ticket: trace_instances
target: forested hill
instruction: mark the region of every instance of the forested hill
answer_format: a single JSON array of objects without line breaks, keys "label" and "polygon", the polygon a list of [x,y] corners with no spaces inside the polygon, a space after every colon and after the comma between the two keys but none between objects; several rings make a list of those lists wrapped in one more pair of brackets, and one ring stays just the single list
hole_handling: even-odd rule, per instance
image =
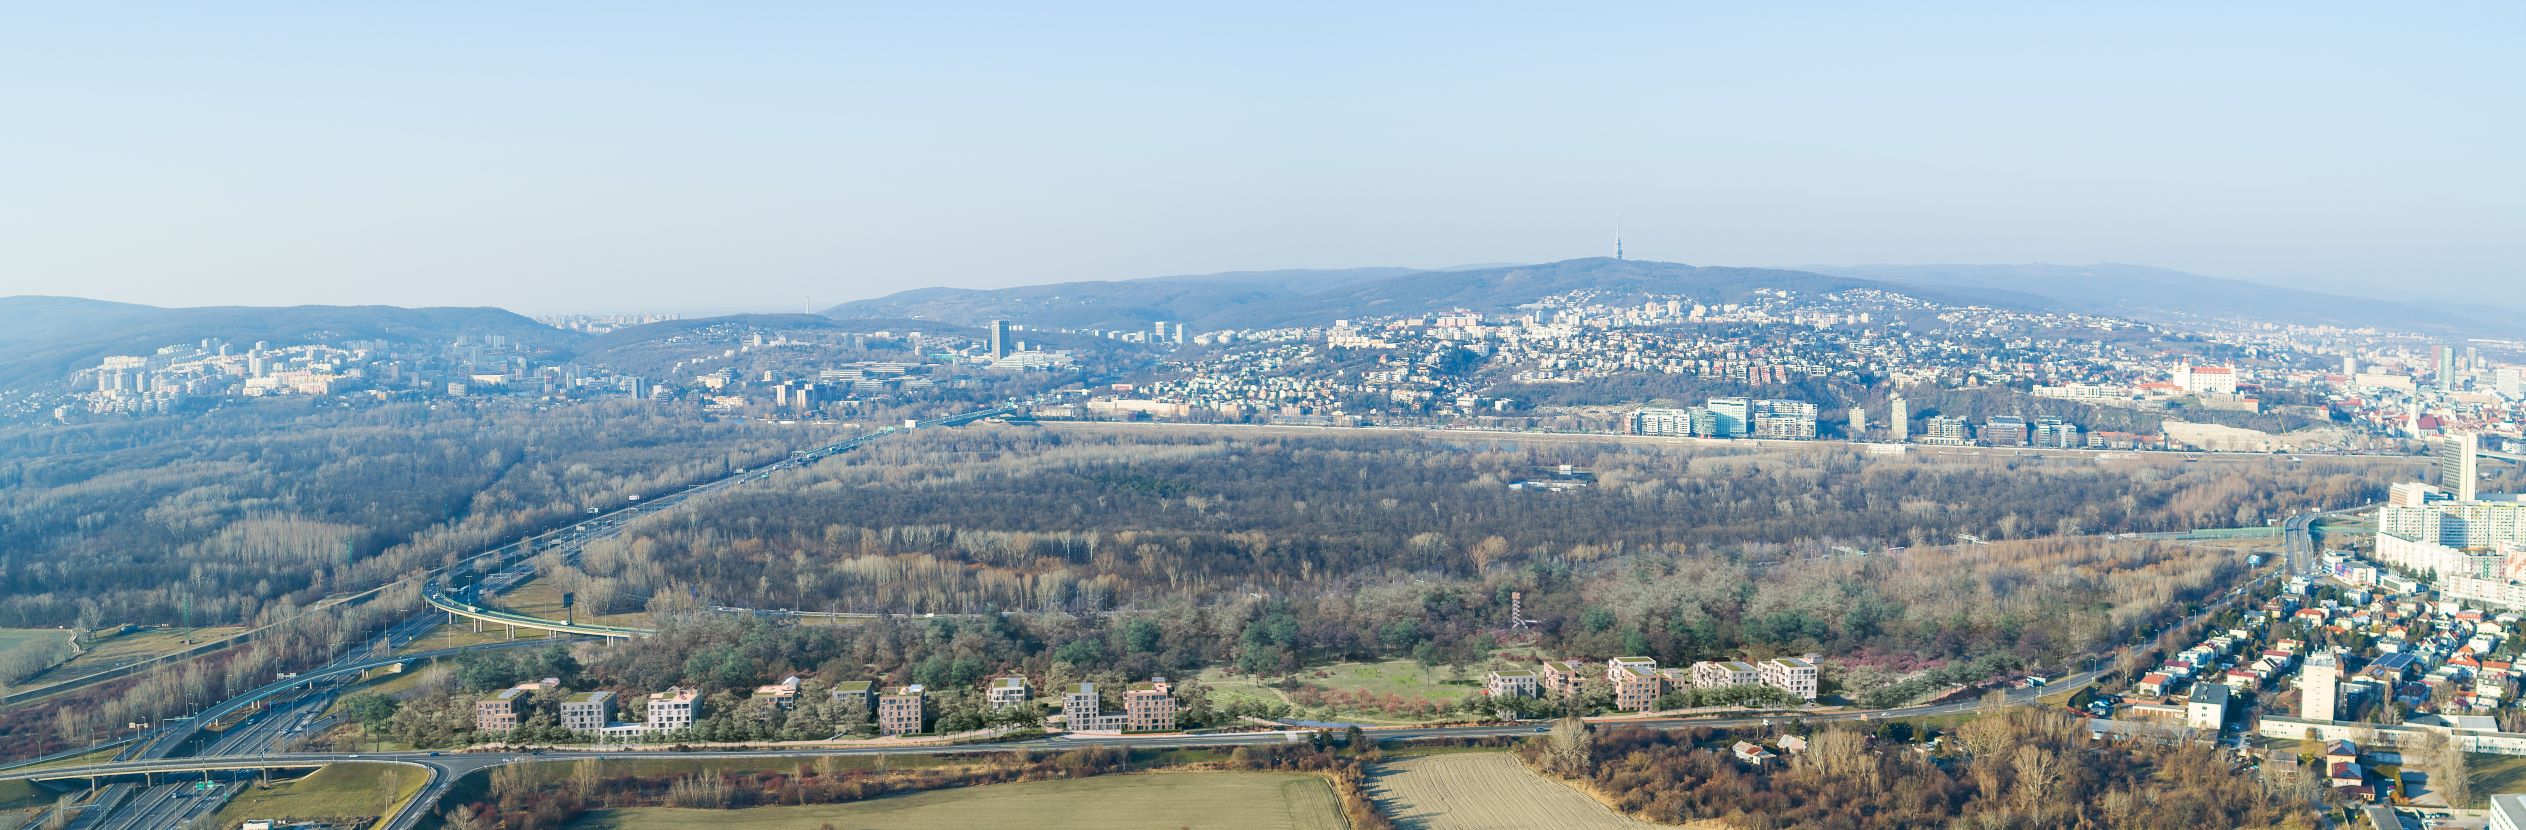
[{"label": "forested hill", "polygon": [[1371,281],[1432,272],[1403,268],[1359,268],[1355,269],[1259,271],[1161,277],[1137,280],[1068,282],[989,290],[937,287],[908,290],[883,297],[842,304],[824,313],[837,318],[909,318],[980,326],[992,319],[1019,320],[1036,327],[1136,329],[1157,320],[1198,321],[1216,318],[1250,306],[1300,299],[1315,293]]},{"label": "forested hill", "polygon": [[2139,265],[1908,265],[1783,268],[1708,267],[1599,257],[1549,263],[1442,270],[1387,268],[1240,272],[1134,280],[1069,282],[991,290],[924,288],[838,306],[824,313],[838,318],[912,318],[970,325],[1006,318],[1039,327],[1137,329],[1159,320],[1182,321],[1194,330],[1322,324],[1341,318],[1417,313],[1453,309],[1502,310],[1559,293],[1593,289],[1609,302],[1643,294],[1684,295],[1703,302],[1734,302],[1763,287],[1810,293],[1868,286],[1944,304],[2077,312],[2182,324],[2237,317],[2275,322],[2322,323],[2473,336],[2526,334],[2526,322],[2508,309],[2388,302],[2211,277]]},{"label": "forested hill", "polygon": [[376,338],[418,342],[451,341],[459,336],[502,335],[536,348],[562,352],[571,350],[586,336],[550,327],[509,311],[487,307],[452,307],[332,306],[167,308],[61,297],[19,296],[0,298],[0,389],[20,389],[57,381],[76,368],[115,354],[146,354],[161,346],[217,338],[248,345],[259,340],[290,344]]},{"label": "forested hill", "polygon": [[1466,309],[1502,311],[1549,296],[1588,289],[1609,302],[1637,296],[1683,296],[1709,303],[1737,302],[1759,289],[1783,289],[1807,293],[1869,287],[1944,301],[2019,306],[2032,297],[1992,291],[1919,290],[1871,280],[1783,269],[1716,267],[1598,257],[1549,263],[1446,270],[1371,268],[1345,270],[1245,272],[1113,282],[1074,282],[995,290],[919,289],[839,306],[826,312],[836,317],[915,317],[976,326],[996,317],[1049,327],[1138,328],[1158,320],[1181,321],[1195,330],[1325,324],[1334,319]]}]

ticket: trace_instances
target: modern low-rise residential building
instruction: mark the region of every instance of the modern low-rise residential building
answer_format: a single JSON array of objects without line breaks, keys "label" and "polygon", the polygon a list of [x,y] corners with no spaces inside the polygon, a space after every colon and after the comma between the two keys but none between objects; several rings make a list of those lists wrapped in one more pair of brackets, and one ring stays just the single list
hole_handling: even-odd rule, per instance
[{"label": "modern low-rise residential building", "polygon": [[2196,686],[2187,703],[2185,718],[2186,725],[2192,728],[2215,732],[2224,728],[2227,709],[2230,699],[2230,687],[2223,685],[2204,683]]},{"label": "modern low-rise residential building", "polygon": [[1533,697],[1539,694],[1540,687],[1536,672],[1519,670],[1494,670],[1489,673],[1486,680],[1486,691],[1493,698]]},{"label": "modern low-rise residential building", "polygon": [[1691,667],[1691,676],[1694,685],[1699,688],[1715,688],[1742,685],[1753,685],[1761,682],[1761,676],[1754,665],[1741,661],[1703,661],[1694,663]]},{"label": "modern low-rise residential building", "polygon": [[1004,710],[1026,704],[1031,698],[1030,689],[1025,678],[1018,676],[1010,676],[995,679],[987,690],[987,704],[994,710]]},{"label": "modern low-rise residential building", "polygon": [[517,728],[528,692],[520,687],[501,690],[478,701],[475,706],[475,730],[483,732],[507,732]]},{"label": "modern low-rise residential building", "polygon": [[564,699],[559,708],[562,725],[570,731],[590,734],[602,732],[612,719],[614,711],[614,692],[601,690],[574,694]]},{"label": "modern low-rise residential building", "polygon": [[1805,700],[1812,701],[1818,696],[1819,674],[1814,664],[1802,658],[1783,657],[1765,661],[1757,666],[1762,683],[1780,689]]},{"label": "modern low-rise residential building", "polygon": [[1129,731],[1171,731],[1176,728],[1177,714],[1177,703],[1171,694],[1171,687],[1164,678],[1153,678],[1151,682],[1135,684],[1124,694],[1125,729]]},{"label": "modern low-rise residential building", "polygon": [[690,728],[699,716],[700,698],[697,690],[683,687],[672,687],[665,691],[651,694],[647,700],[647,723],[653,732],[671,732]]},{"label": "modern low-rise residential building", "polygon": [[1655,702],[1662,690],[1662,681],[1653,658],[1643,657],[1612,658],[1607,662],[1606,676],[1613,689],[1615,706],[1620,711],[1647,711],[1655,707]]},{"label": "modern low-rise residential building", "polygon": [[892,693],[881,696],[878,700],[877,723],[881,734],[890,736],[918,734],[926,729],[926,696],[924,688],[918,684],[904,686]]},{"label": "modern low-rise residential building", "polygon": [[777,683],[760,686],[755,689],[752,695],[753,700],[764,702],[780,708],[786,709],[794,705],[801,682],[800,678],[792,675]]},{"label": "modern low-rise residential building", "polygon": [[845,681],[837,684],[831,692],[832,699],[842,707],[841,716],[846,723],[865,722],[873,716],[875,701],[875,688],[872,681]]},{"label": "modern low-rise residential building", "polygon": [[1543,664],[1538,674],[1540,688],[1544,695],[1568,698],[1580,695],[1582,679],[1589,672],[1586,663],[1574,660],[1548,661]]}]

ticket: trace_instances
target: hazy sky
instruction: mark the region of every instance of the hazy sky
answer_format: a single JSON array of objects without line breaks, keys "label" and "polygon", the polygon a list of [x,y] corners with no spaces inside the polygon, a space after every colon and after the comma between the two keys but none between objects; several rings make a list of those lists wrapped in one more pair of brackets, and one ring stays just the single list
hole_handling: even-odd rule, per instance
[{"label": "hazy sky", "polygon": [[56,293],[168,305],[301,303],[492,304],[532,311],[801,309],[923,285],[991,286],[1239,269],[1539,261],[1609,253],[1618,215],[1633,257],[1704,264],[2123,261],[2347,291],[2526,291],[2526,3],[2488,3],[1730,4],[1036,4],[1063,10],[894,4],[370,3],[14,4],[0,27],[0,293]]}]

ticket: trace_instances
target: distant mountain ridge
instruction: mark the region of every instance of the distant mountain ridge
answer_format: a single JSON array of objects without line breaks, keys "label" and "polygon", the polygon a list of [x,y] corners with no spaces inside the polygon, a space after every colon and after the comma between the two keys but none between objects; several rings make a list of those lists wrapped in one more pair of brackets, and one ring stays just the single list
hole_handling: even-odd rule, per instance
[{"label": "distant mountain ridge", "polygon": [[1804,270],[1920,287],[1972,291],[2010,291],[2036,298],[2054,308],[2142,320],[2175,321],[2227,317],[2354,327],[2369,326],[2451,334],[2515,336],[2526,331],[2517,314],[2506,309],[2450,303],[2399,302],[2326,293],[2132,264],[2102,263],[2091,265],[2018,264],[2014,265],[1902,265],[1804,266]]},{"label": "distant mountain ridge", "polygon": [[1236,272],[1129,280],[1068,282],[993,290],[928,288],[842,304],[824,312],[829,316],[911,318],[977,326],[995,318],[1058,328],[1138,329],[1158,320],[1181,321],[1195,330],[1323,324],[1334,319],[1438,311],[1456,307],[1497,311],[1571,290],[1681,294],[1712,302],[1734,302],[1755,288],[1827,291],[1869,286],[1943,303],[2088,313],[2159,322],[2190,322],[2237,317],[2277,322],[2365,326],[2458,336],[2521,336],[2526,323],[2507,309],[2382,301],[2134,265],[1881,265],[1774,268],[1700,266],[1599,257],[1538,264],[1448,269],[1373,268]]},{"label": "distant mountain ridge", "polygon": [[[994,290],[920,289],[836,306],[825,313],[842,318],[866,316],[909,317],[976,326],[996,318],[1064,328],[1141,328],[1156,320],[1180,321],[1195,329],[1252,328],[1320,324],[1338,318],[1429,312],[1458,308],[1498,311],[1570,291],[1591,290],[1616,295],[1684,295],[1708,302],[1736,302],[1762,287],[1819,292],[1864,287],[1904,290],[1878,281],[1783,269],[1702,266],[1598,257],[1548,263],[1435,270],[1392,268],[1243,272],[1123,281],[1077,282]],[[1958,292],[1931,289],[1929,296],[1959,301],[1982,301]],[[1990,300],[2013,305],[2018,299],[1994,295]]]},{"label": "distant mountain ridge", "polygon": [[62,380],[69,372],[115,354],[147,354],[162,346],[216,338],[249,345],[257,339],[282,344],[368,339],[411,341],[451,340],[460,335],[500,335],[543,348],[567,351],[587,336],[550,327],[512,312],[492,307],[456,307],[332,306],[171,308],[53,296],[0,296],[0,389],[20,389]]}]

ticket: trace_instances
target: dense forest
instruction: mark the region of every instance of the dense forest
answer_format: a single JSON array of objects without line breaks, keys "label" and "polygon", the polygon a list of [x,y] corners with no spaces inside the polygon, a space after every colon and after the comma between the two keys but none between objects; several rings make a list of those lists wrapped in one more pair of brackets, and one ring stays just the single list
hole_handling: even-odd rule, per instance
[{"label": "dense forest", "polygon": [[[1478,579],[1501,569],[1594,572],[1676,560],[1751,568],[1845,551],[2066,535],[2260,525],[2296,510],[2365,502],[2418,470],[2417,462],[2340,459],[2225,458],[2192,464],[2165,457],[1871,456],[1841,445],[1764,449],[1614,441],[1520,441],[1385,435],[1230,433],[1150,429],[980,427],[924,433],[718,497],[696,509],[647,519],[624,539],[591,548],[580,580],[581,596],[630,599],[695,593],[723,604],[836,611],[953,612],[1151,607],[1177,597],[1302,596],[1332,585],[1418,578]],[[1519,482],[1556,479],[1562,464],[1574,468],[1573,489],[1513,488]]]},{"label": "dense forest", "polygon": [[608,505],[772,457],[828,436],[815,428],[703,419],[696,411],[640,403],[538,404],[502,401],[356,404],[272,401],[216,409],[197,417],[0,428],[0,626],[96,625],[100,623],[233,623],[255,619],[273,602],[306,605],[325,595],[372,586],[581,512],[585,505]]}]

